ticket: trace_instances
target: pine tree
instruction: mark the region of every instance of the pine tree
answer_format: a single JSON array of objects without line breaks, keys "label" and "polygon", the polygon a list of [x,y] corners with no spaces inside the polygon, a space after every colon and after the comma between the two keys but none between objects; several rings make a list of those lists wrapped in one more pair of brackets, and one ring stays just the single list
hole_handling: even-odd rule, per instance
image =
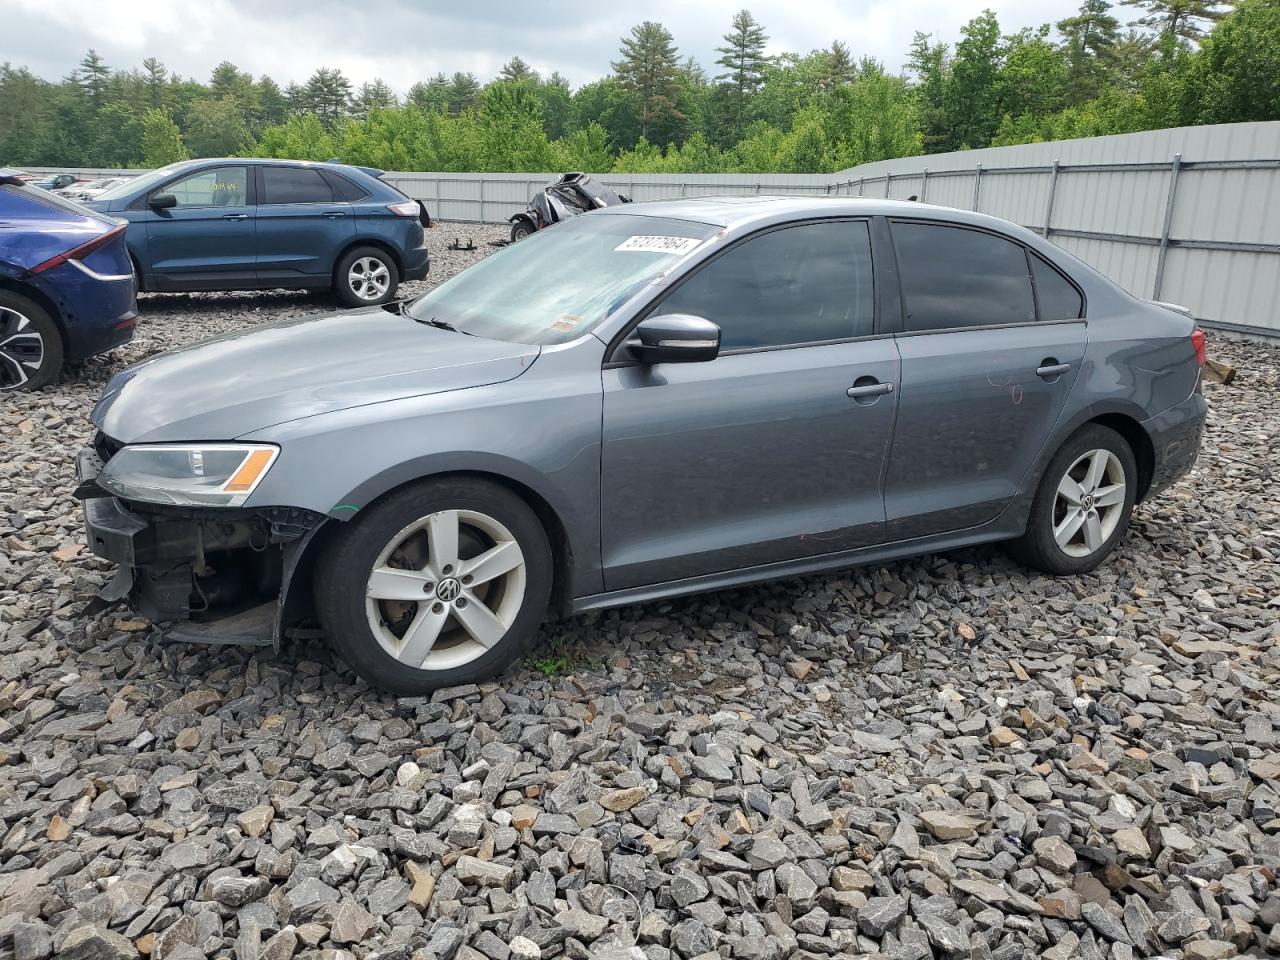
[{"label": "pine tree", "polygon": [[734,16],[730,32],[722,36],[726,46],[715,48],[722,55],[715,62],[727,71],[717,76],[716,80],[727,80],[733,92],[732,100],[734,111],[732,128],[734,140],[740,139],[746,120],[749,100],[759,89],[764,80],[764,74],[768,61],[764,54],[768,38],[762,26],[756,21],[748,10],[743,9]]},{"label": "pine tree", "polygon": [[449,80],[441,71],[429,79],[426,83],[420,82],[415,83],[409,90],[406,96],[406,104],[410,104],[425,113],[443,113],[448,111],[449,99]]},{"label": "pine tree", "polygon": [[351,98],[351,84],[340,70],[321,67],[314,72],[303,89],[303,101],[307,110],[315,114],[327,128],[332,128],[347,115]]},{"label": "pine tree", "polygon": [[78,71],[71,74],[89,96],[95,108],[101,107],[103,94],[112,73],[99,54],[91,48],[80,62]]},{"label": "pine tree", "polygon": [[447,105],[450,113],[456,115],[472,108],[476,103],[480,94],[480,85],[475,75],[469,72],[455,72],[450,81],[448,89]]},{"label": "pine tree", "polygon": [[826,55],[823,74],[820,82],[824,88],[831,89],[853,81],[856,75],[856,70],[849,48],[841,41],[835,39]]},{"label": "pine tree", "polygon": [[621,38],[621,59],[611,65],[624,89],[632,91],[639,99],[640,135],[646,138],[663,124],[684,119],[676,106],[679,93],[679,75],[678,56],[671,33],[660,24],[652,21],[646,21],[632,28],[630,37]]},{"label": "pine tree", "polygon": [[380,78],[376,78],[371,82],[363,83],[352,103],[352,114],[358,118],[363,119],[367,117],[372,110],[398,106],[398,100],[393,90]]},{"label": "pine tree", "polygon": [[929,34],[916,31],[910,51],[908,66],[916,78],[915,93],[920,105],[920,118],[923,137],[923,146],[926,153],[942,152],[953,149],[955,145],[946,99],[950,62],[948,45],[944,43],[932,43]]},{"label": "pine tree", "polygon": [[148,100],[151,107],[156,108],[162,107],[166,100],[168,78],[166,67],[154,57],[149,57],[143,60],[143,78],[147,91]]},{"label": "pine tree", "polygon": [[1121,0],[1123,5],[1138,7],[1146,13],[1129,24],[1144,26],[1162,35],[1167,35],[1197,43],[1204,37],[1206,26],[1214,24],[1226,15],[1229,4],[1215,0]]},{"label": "pine tree", "polygon": [[261,128],[285,122],[290,111],[287,95],[281,91],[278,85],[271,77],[264,75],[258,79],[256,87],[257,110],[255,119],[257,126]]},{"label": "pine tree", "polygon": [[529,65],[518,56],[513,56],[501,69],[498,79],[510,82],[522,82],[528,80],[538,80],[538,75]]},{"label": "pine tree", "polygon": [[1119,21],[1110,13],[1111,4],[1105,0],[1084,0],[1076,16],[1061,20],[1055,26],[1062,36],[1068,70],[1066,96],[1068,104],[1079,104],[1096,97],[1107,81],[1115,56],[1115,48],[1119,38]]}]

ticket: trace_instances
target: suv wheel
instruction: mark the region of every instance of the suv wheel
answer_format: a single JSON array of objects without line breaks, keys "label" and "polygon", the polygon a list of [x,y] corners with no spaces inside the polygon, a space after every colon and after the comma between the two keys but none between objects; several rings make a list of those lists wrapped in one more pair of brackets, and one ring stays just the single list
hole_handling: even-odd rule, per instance
[{"label": "suv wheel", "polygon": [[52,382],[59,373],[63,360],[63,345],[59,330],[47,312],[33,301],[8,291],[0,290],[0,391],[36,390]]},{"label": "suv wheel", "polygon": [[1136,495],[1137,473],[1135,456],[1126,440],[1114,430],[1092,423],[1074,434],[1056,453],[1042,477],[1032,507],[1025,535],[1013,544],[1013,553],[1029,565],[1051,574],[1077,574],[1093,570],[1110,554],[1127,529]]},{"label": "suv wheel", "polygon": [[399,280],[397,268],[389,255],[376,247],[357,247],[346,253],[339,261],[335,269],[335,291],[340,301],[347,307],[375,306],[391,300],[395,295]]},{"label": "suv wheel", "polygon": [[392,494],[342,529],[317,566],[316,593],[319,617],[336,650],[371,685],[402,695],[416,695],[441,687],[485,679],[496,675],[522,654],[545,616],[552,583],[550,546],[540,521],[526,503],[505,488],[479,480],[441,479],[421,482]]}]

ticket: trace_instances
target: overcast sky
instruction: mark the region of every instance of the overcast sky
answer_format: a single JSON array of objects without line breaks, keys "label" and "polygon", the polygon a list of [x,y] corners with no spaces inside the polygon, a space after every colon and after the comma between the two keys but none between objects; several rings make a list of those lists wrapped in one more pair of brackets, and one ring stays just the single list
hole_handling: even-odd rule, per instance
[{"label": "overcast sky", "polygon": [[[691,54],[714,76],[715,49],[743,0],[652,0],[640,3],[551,0],[419,0],[145,0],[0,0],[0,61],[25,66],[49,80],[64,77],[91,46],[114,68],[132,68],[153,55],[175,72],[204,81],[218,62],[227,59],[256,76],[267,73],[282,84],[304,81],[318,66],[338,67],[356,84],[380,76],[400,93],[437,72],[471,71],[485,82],[513,55],[519,55],[545,75],[557,70],[576,86],[603,76],[617,56],[620,36],[643,19],[657,19],[671,30],[682,57]],[[1080,0],[752,0],[747,6],[770,34],[769,52],[807,52],[842,39],[857,57],[869,53],[896,71],[902,67],[914,31],[922,30],[953,43],[962,25],[987,6],[995,9],[1005,32],[1060,19],[1074,11]]]}]

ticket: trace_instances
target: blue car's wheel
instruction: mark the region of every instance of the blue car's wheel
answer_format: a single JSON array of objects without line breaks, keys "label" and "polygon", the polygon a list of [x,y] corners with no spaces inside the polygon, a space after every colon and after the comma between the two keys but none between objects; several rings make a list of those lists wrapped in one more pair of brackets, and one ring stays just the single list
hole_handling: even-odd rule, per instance
[{"label": "blue car's wheel", "polygon": [[62,365],[63,357],[63,345],[59,331],[48,313],[32,300],[0,289],[0,391],[39,389],[55,379]]}]

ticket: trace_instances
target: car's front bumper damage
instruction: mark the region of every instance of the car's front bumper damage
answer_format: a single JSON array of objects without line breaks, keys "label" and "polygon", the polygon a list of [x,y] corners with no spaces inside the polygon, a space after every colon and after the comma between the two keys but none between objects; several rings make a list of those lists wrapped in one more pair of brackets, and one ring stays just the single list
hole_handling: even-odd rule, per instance
[{"label": "car's front bumper damage", "polygon": [[117,576],[101,595],[105,601],[126,600],[138,614],[154,622],[171,624],[165,634],[175,640],[279,646],[284,634],[304,631],[311,607],[309,566],[301,563],[314,538],[325,527],[326,517],[310,511],[283,507],[252,509],[187,508],[127,503],[107,493],[95,482],[103,461],[95,449],[87,446],[77,455],[78,496],[83,504],[87,543],[92,552],[118,565]]}]

